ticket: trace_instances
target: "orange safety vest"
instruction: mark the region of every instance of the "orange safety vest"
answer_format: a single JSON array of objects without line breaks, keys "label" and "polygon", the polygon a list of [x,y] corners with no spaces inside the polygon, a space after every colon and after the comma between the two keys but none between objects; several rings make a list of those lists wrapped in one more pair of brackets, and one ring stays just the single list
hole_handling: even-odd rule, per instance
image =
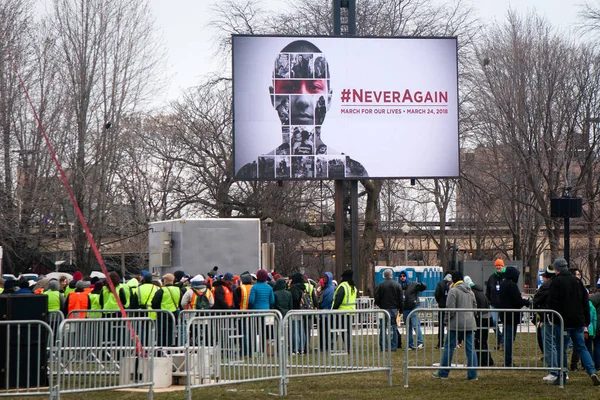
[{"label": "orange safety vest", "polygon": [[[89,309],[89,298],[87,293],[83,292],[70,292],[67,298],[68,304],[68,312],[75,310],[85,310]],[[81,312],[82,313],[71,314],[69,318],[85,318],[87,313]]]},{"label": "orange safety vest", "polygon": [[[224,285],[220,286],[223,288],[224,293],[224,297],[226,304],[230,307],[234,306],[233,305],[233,295],[232,291],[226,286]],[[213,287],[212,292],[213,296],[216,288],[217,287]]]},{"label": "orange safety vest", "polygon": [[244,284],[240,286],[241,292],[241,294],[240,309],[244,310],[248,309],[249,301],[249,297],[252,285],[253,284]]},{"label": "orange safety vest", "polygon": [[204,292],[197,293],[196,290],[192,289],[192,297],[190,302],[186,307],[186,309],[190,310],[191,309],[195,309],[196,303],[198,296],[202,296],[206,295],[207,299],[210,299],[212,295],[211,291],[207,288]]}]

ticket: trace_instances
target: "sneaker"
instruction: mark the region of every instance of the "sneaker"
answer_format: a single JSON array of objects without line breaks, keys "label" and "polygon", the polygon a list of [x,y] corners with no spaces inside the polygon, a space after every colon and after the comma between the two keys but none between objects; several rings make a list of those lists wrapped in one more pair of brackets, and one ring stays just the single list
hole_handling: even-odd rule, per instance
[{"label": "sneaker", "polygon": [[413,347],[409,347],[408,350],[411,351],[416,349]]},{"label": "sneaker", "polygon": [[557,376],[556,376],[552,374],[549,374],[542,379],[545,381],[549,381],[557,379]]},{"label": "sneaker", "polygon": [[417,349],[423,349],[424,347],[424,345],[422,344],[418,344]]},{"label": "sneaker", "polygon": [[600,385],[600,381],[599,377],[595,374],[593,374],[590,376],[592,380],[594,386],[596,386]]},{"label": "sneaker", "polygon": [[446,376],[440,376],[439,373],[435,372],[437,373],[432,373],[432,378],[439,379],[448,379],[448,377]]},{"label": "sneaker", "polygon": [[466,381],[478,381],[478,377],[472,378],[467,377],[463,379]]},{"label": "sneaker", "polygon": [[457,349],[461,349],[462,348],[462,344],[460,343],[459,342],[456,346]]}]

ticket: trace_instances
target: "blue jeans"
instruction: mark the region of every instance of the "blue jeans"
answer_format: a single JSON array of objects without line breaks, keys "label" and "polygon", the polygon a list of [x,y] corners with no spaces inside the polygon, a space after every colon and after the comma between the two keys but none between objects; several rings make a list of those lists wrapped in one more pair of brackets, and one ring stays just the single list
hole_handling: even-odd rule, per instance
[{"label": "blue jeans", "polygon": [[[547,368],[559,368],[559,361],[557,355],[557,342],[560,338],[560,325],[556,324],[551,324],[547,321],[543,323],[544,358]],[[549,372],[553,374],[558,374],[558,370],[554,370]]]},{"label": "blue jeans", "polygon": [[416,307],[414,310],[403,310],[403,319],[407,329],[406,333],[408,337],[408,344],[409,348],[415,348],[414,341],[413,331],[415,331],[417,335],[417,345],[423,344],[422,332],[420,328],[420,322],[418,318],[418,313],[416,312],[413,313],[409,321],[407,321],[408,315],[413,311],[417,309]]},{"label": "blue jeans", "polygon": [[[513,344],[516,337],[517,332],[518,324],[510,325],[504,324],[504,366],[509,367],[513,366]],[[512,318],[511,316],[507,318]]]},{"label": "blue jeans", "polygon": [[[500,345],[504,340],[503,334],[500,330],[499,325],[498,327],[499,317],[499,313],[497,312],[491,312],[491,314],[492,326],[495,331],[496,337],[496,341],[497,345]],[[492,310],[496,307],[491,306]]]},{"label": "blue jeans", "polygon": [[[397,319],[398,309],[386,309],[390,315],[391,340],[390,349],[393,351],[397,350],[398,344],[398,338]],[[380,322],[380,333],[379,340],[380,350],[385,350],[387,346],[387,342],[385,322],[383,318]]]},{"label": "blue jeans", "polygon": [[291,324],[292,328],[292,352],[296,353],[300,353],[303,351],[306,338],[305,339],[304,333],[304,329],[303,324],[301,319],[293,319]]},{"label": "blue jeans", "polygon": [[[582,327],[578,328],[565,328],[565,332],[567,336],[565,339],[565,345],[568,337],[573,341],[573,349],[579,351],[582,363],[588,375],[596,374],[596,370],[591,356],[586,347],[583,333],[585,328]],[[560,336],[559,336],[555,339],[557,348],[556,365],[558,365],[558,355],[562,352],[566,365],[567,355],[567,346],[561,346]],[[560,327],[554,332],[558,331],[557,334],[560,335],[560,328]]]},{"label": "blue jeans", "polygon": [[[456,345],[457,336],[459,332],[454,330],[450,330],[447,332],[445,345],[440,363],[440,367],[449,366],[451,365],[454,349]],[[462,332],[459,333],[464,333],[464,342],[467,361],[467,367],[477,367],[478,365],[476,354],[474,350],[473,341],[474,336],[472,331]],[[477,378],[477,369],[469,369],[467,372],[467,379],[473,379]],[[438,374],[441,377],[448,377],[450,370],[446,369],[439,369]]]}]

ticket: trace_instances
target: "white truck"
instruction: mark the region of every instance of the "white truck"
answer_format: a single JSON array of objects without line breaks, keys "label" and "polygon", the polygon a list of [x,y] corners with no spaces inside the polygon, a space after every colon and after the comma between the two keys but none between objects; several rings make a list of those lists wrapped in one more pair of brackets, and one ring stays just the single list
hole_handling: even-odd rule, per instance
[{"label": "white truck", "polygon": [[260,219],[254,218],[206,218],[196,219],[183,218],[171,220],[151,222],[149,226],[149,246],[150,272],[156,272],[161,276],[166,273],[181,270],[191,276],[198,274],[206,275],[214,266],[218,266],[217,274],[224,274],[228,272],[238,275],[245,271],[254,273],[261,268],[261,226]]}]

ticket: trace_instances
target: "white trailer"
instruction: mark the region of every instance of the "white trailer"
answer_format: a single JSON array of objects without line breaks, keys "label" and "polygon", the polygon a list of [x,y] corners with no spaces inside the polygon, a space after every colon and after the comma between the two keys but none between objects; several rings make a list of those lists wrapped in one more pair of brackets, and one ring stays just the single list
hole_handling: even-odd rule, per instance
[{"label": "white trailer", "polygon": [[218,266],[218,274],[229,272],[240,275],[243,271],[256,272],[261,266],[261,240],[260,219],[224,218],[211,218],[193,219],[184,218],[173,220],[150,222],[149,247],[150,270],[161,275],[180,270],[191,276],[198,274],[206,275],[214,266]]}]

